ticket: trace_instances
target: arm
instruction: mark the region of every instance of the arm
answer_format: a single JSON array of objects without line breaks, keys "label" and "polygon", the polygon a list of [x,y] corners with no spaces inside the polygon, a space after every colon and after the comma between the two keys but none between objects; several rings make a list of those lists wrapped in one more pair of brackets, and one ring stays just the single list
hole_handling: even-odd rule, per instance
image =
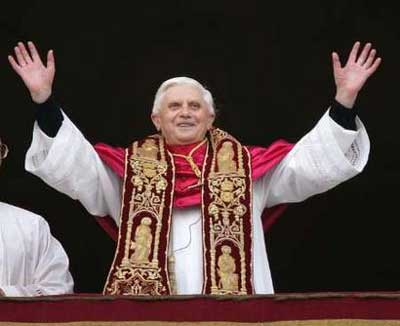
[{"label": "arm", "polygon": [[[345,66],[342,68],[337,53],[332,54],[334,76],[337,89],[335,100],[342,108],[334,107],[328,113],[323,116],[314,129],[301,139],[283,161],[272,171],[265,175],[258,185],[263,196],[262,203],[267,207],[286,202],[299,202],[313,195],[324,192],[349,179],[362,171],[368,159],[370,143],[364,127],[360,120],[356,116],[353,107],[358,94],[367,80],[376,70],[381,62],[381,58],[375,59],[376,52],[369,43],[364,47],[359,56],[358,55],[360,45],[358,41],[353,47]],[[343,110],[350,110],[347,115]]]},{"label": "arm", "polygon": [[34,222],[35,223],[24,225],[25,232],[25,237],[23,240],[26,244],[27,251],[24,266],[19,266],[25,269],[24,276],[27,280],[22,284],[2,286],[2,291],[5,296],[31,296],[68,294],[73,292],[73,280],[69,270],[69,263],[68,258],[61,244],[51,235],[49,227],[46,221],[42,218],[35,215]]},{"label": "arm", "polygon": [[121,182],[118,176],[103,163],[92,146],[84,137],[71,121],[64,115],[61,127],[58,131],[56,137],[52,138],[43,133],[36,122],[34,126],[32,143],[26,154],[25,163],[26,170],[37,176],[50,186],[74,199],[79,200],[83,205],[92,215],[99,216],[111,215],[118,225],[119,221],[119,217],[121,189]]},{"label": "arm", "polygon": [[[55,61],[53,51],[49,51],[47,55],[47,66],[43,64],[33,43],[28,41],[28,50],[21,41],[14,49],[16,57],[8,56],[9,60],[12,67],[21,78],[31,95],[33,102],[39,106],[37,114],[37,121],[34,126],[32,143],[26,155],[25,166],[26,170],[34,174],[57,190],[66,194],[72,198],[80,201],[91,214],[98,216],[111,215],[118,224],[121,186],[119,178],[104,165],[93,148],[74,125],[50,100],[55,73]],[[43,131],[39,128],[38,123],[44,126]]]},{"label": "arm", "polygon": [[370,144],[365,128],[360,120],[356,118],[357,131],[346,130],[331,119],[327,111],[314,128],[300,140],[276,168],[265,175],[256,185],[259,189],[258,193],[262,194],[262,207],[271,207],[280,203],[299,202],[313,195],[324,192],[353,177],[362,171],[366,164],[368,159]]},{"label": "arm", "polygon": [[57,135],[58,131],[61,127],[62,123],[64,119],[62,112],[59,106],[55,103],[51,97],[47,101],[36,105],[36,120],[41,130],[49,137],[53,138]]}]

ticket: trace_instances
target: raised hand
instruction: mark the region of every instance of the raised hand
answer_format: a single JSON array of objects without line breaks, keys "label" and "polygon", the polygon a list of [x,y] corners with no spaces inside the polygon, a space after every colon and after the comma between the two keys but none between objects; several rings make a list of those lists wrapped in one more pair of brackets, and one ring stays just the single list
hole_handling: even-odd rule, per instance
[{"label": "raised hand", "polygon": [[32,42],[28,42],[29,53],[23,42],[19,42],[17,46],[14,47],[15,58],[9,54],[8,59],[13,69],[21,78],[31,94],[32,100],[36,103],[43,103],[50,97],[55,74],[55,61],[53,51],[49,50],[47,54],[47,64],[44,65],[39,55],[35,46]]},{"label": "raised hand", "polygon": [[352,108],[359,92],[362,88],[367,80],[377,69],[381,62],[381,58],[375,58],[376,54],[376,50],[372,48],[371,43],[367,43],[359,55],[360,42],[356,42],[353,46],[345,66],[343,68],[340,62],[339,55],[335,52],[332,53],[332,58],[334,77],[337,89],[337,91],[335,99],[345,107]]}]

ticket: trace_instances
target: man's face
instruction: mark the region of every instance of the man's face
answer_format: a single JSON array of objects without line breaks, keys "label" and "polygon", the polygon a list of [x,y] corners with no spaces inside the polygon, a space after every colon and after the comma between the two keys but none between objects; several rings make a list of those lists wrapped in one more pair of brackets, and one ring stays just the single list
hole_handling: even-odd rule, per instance
[{"label": "man's face", "polygon": [[195,86],[187,85],[177,85],[168,89],[164,95],[160,104],[160,110],[158,114],[152,114],[152,120],[157,129],[161,131],[166,140],[167,144],[174,145],[183,145],[195,143],[204,139],[207,131],[212,126],[215,116],[209,109],[200,91]]}]

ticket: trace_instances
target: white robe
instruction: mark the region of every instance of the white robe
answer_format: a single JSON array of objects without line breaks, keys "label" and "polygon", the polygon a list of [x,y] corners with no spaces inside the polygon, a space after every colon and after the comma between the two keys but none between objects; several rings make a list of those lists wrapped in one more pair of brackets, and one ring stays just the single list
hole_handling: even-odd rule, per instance
[{"label": "white robe", "polygon": [[61,244],[51,235],[49,227],[47,223],[42,217],[20,208],[3,203],[0,203],[0,289],[8,296],[16,297],[19,296],[29,296],[52,295],[72,293],[73,289],[73,279],[68,269],[69,263],[68,258]]},{"label": "white robe", "polygon": [[[315,194],[322,193],[361,172],[368,159],[370,145],[366,131],[360,120],[356,118],[357,131],[346,130],[333,121],[327,111],[315,127],[299,141],[278,166],[253,183],[253,267],[255,292],[264,294],[273,293],[273,285],[267,255],[261,217],[263,209],[280,203],[299,202]],[[65,114],[64,121],[55,138],[46,137],[35,122],[32,143],[26,155],[25,168],[54,188],[80,201],[89,212],[96,216],[110,215],[119,225],[122,180],[109,168],[101,160],[93,148]],[[178,294],[201,294],[203,280],[201,215],[199,206],[173,210],[172,238],[169,250],[175,254],[175,274]]]}]

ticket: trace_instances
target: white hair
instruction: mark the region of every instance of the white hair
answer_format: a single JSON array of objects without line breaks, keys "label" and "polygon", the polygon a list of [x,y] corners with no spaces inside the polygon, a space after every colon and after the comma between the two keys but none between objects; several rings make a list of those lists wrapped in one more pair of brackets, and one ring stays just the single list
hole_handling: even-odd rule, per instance
[{"label": "white hair", "polygon": [[181,85],[190,85],[196,87],[201,93],[205,102],[206,102],[210,113],[215,114],[215,110],[214,101],[211,93],[200,83],[194,79],[187,77],[174,77],[163,82],[158,89],[156,93],[152,110],[152,114],[159,114],[161,107],[161,102],[165,94],[168,89],[174,86]]}]

